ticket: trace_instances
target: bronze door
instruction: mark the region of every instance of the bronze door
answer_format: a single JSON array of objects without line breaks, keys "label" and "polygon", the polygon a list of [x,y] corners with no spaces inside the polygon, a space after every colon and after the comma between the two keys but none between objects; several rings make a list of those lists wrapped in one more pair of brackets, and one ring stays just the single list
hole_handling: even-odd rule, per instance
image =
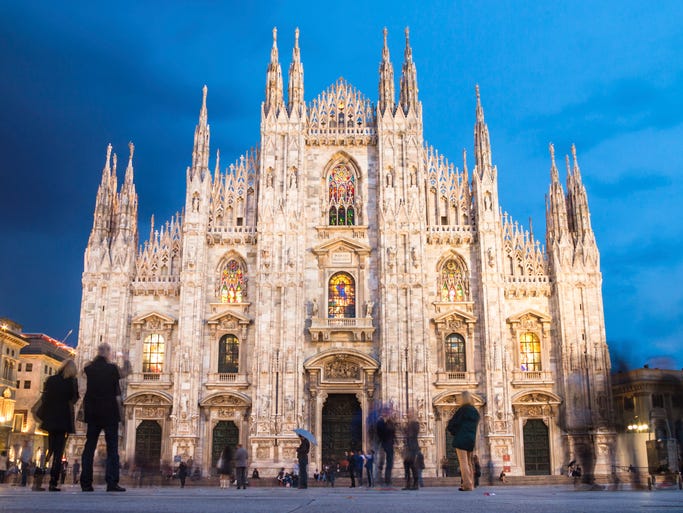
[{"label": "bronze door", "polygon": [[235,446],[239,443],[239,430],[233,421],[219,421],[213,429],[211,460],[211,465],[214,470],[224,448],[227,446],[231,447],[234,451]]},{"label": "bronze door", "polygon": [[351,450],[357,451],[362,449],[362,412],[358,400],[354,394],[330,394],[323,407],[322,414],[322,464],[338,463],[344,459],[344,452]]},{"label": "bronze door", "polygon": [[135,450],[135,460],[136,466],[142,468],[150,470],[156,470],[160,469],[162,428],[157,421],[151,420],[143,420],[136,429]]},{"label": "bronze door", "polygon": [[538,419],[528,419],[525,424],[523,430],[525,469],[525,475],[550,475],[550,459],[549,436],[548,428],[542,420]]}]

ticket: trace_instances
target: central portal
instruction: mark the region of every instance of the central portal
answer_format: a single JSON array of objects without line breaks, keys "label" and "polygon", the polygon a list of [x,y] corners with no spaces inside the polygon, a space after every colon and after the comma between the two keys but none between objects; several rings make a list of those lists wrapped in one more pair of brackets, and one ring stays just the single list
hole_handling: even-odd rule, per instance
[{"label": "central portal", "polygon": [[362,411],[360,403],[354,394],[329,394],[322,410],[322,465],[340,463],[344,458],[344,452],[351,450],[356,451],[362,449]]}]

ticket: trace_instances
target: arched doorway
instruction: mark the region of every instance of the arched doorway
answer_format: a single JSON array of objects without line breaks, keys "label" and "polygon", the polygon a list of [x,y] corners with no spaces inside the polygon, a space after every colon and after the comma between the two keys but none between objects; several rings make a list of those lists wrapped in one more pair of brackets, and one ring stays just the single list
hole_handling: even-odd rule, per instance
[{"label": "arched doorway", "polygon": [[550,457],[549,434],[548,428],[542,419],[528,419],[524,425],[523,429],[525,472],[526,475],[550,475]]},{"label": "arched doorway", "polygon": [[343,459],[345,451],[362,449],[362,411],[361,406],[355,394],[329,394],[322,409],[322,463],[339,462]]},{"label": "arched doorway", "polygon": [[137,467],[149,470],[158,470],[160,467],[161,453],[161,445],[162,429],[158,422],[153,420],[144,420],[136,427],[135,452],[135,462]]},{"label": "arched doorway", "polygon": [[239,430],[233,421],[219,421],[213,429],[212,437],[211,468],[215,468],[222,451],[227,446],[234,448],[239,442]]}]

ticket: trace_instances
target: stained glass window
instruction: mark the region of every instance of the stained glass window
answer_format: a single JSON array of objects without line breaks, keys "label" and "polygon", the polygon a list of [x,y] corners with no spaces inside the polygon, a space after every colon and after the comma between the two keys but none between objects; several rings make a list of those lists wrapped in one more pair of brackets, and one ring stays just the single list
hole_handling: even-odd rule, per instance
[{"label": "stained glass window", "polygon": [[219,342],[218,373],[237,373],[239,368],[239,341],[236,336],[230,334],[222,336]]},{"label": "stained glass window", "polygon": [[520,336],[520,367],[522,371],[541,371],[541,354],[540,341],[537,335],[527,331]]},{"label": "stained glass window", "polygon": [[220,299],[222,303],[242,303],[246,298],[246,293],[247,279],[243,264],[234,259],[228,261],[221,274]]},{"label": "stained glass window", "polygon": [[143,356],[142,373],[159,373],[163,372],[163,368],[165,357],[165,341],[163,336],[159,334],[150,334],[144,339],[143,346]]},{"label": "stained glass window", "polygon": [[462,372],[466,371],[465,339],[461,335],[453,333],[446,338],[445,347],[445,368],[446,372]]},{"label": "stained glass window", "polygon": [[349,274],[344,272],[340,272],[333,275],[329,280],[328,297],[328,318],[355,318],[355,283],[353,277]]},{"label": "stained glass window", "polygon": [[443,266],[441,272],[440,295],[440,300],[444,302],[458,302],[467,300],[469,297],[469,282],[463,265],[455,259],[449,259]]},{"label": "stained glass window", "polygon": [[345,164],[337,164],[328,175],[328,199],[330,207],[329,212],[329,219],[330,225],[350,226],[355,224],[354,206],[355,198],[355,176],[351,170]]}]

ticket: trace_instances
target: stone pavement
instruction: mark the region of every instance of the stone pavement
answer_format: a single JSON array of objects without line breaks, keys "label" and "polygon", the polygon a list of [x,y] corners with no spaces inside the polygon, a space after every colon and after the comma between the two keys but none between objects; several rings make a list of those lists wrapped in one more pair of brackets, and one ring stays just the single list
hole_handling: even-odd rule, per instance
[{"label": "stone pavement", "polygon": [[623,513],[655,511],[683,512],[683,492],[677,490],[659,491],[577,491],[571,486],[484,486],[472,492],[460,492],[456,489],[443,487],[425,488],[418,491],[403,491],[399,489],[333,488],[310,488],[306,490],[261,487],[244,490],[203,487],[184,488],[168,487],[130,488],[126,493],[106,493],[101,485],[92,493],[84,493],[77,487],[65,486],[62,492],[34,492],[27,488],[0,485],[0,513],[96,513],[100,512],[143,513],[312,513],[458,513],[526,513],[545,512],[558,513],[613,512]]}]

